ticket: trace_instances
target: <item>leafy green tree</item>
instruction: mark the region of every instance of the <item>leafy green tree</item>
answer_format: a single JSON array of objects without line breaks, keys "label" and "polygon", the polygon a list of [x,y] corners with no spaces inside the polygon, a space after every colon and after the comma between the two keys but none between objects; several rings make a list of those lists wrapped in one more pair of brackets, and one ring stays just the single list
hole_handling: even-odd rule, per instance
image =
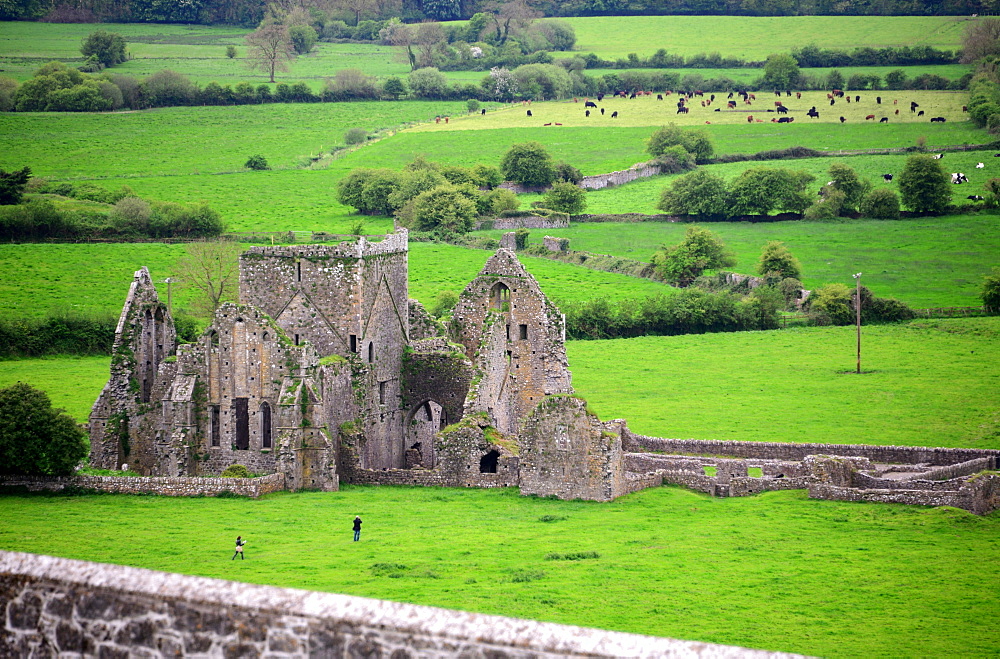
[{"label": "leafy green tree", "polygon": [[[520,201],[517,195],[511,190],[504,188],[497,188],[482,195],[482,202],[480,209],[482,215],[489,215],[498,216],[507,211],[514,211],[518,209],[520,205]],[[483,203],[487,206],[485,208],[481,207]]]},{"label": "leafy green tree", "polygon": [[460,0],[422,0],[420,4],[422,12],[430,19],[438,21],[445,21],[457,19],[461,17],[461,4]]},{"label": "leafy green tree", "polygon": [[393,202],[393,195],[400,187],[402,174],[391,169],[381,168],[375,170],[371,170],[368,177],[365,181],[361,192],[362,210],[366,212],[387,215],[391,214],[398,208]]},{"label": "leafy green tree", "polygon": [[555,181],[542,200],[542,206],[549,209],[574,215],[582,213],[586,206],[586,193],[583,189],[572,183],[564,181]]},{"label": "leafy green tree", "polygon": [[25,383],[19,383],[0,390],[0,473],[6,474],[59,476],[71,474],[88,453],[85,434],[71,417],[60,409],[53,409],[49,398],[44,392],[33,388]]},{"label": "leafy green tree", "polygon": [[730,216],[751,215],[766,215],[773,210],[793,212],[802,212],[813,203],[813,197],[805,193],[805,187],[816,178],[810,174],[802,171],[795,171],[782,168],[759,167],[746,170],[729,184],[730,204],[729,212]]},{"label": "leafy green tree", "polygon": [[492,165],[478,164],[472,167],[472,173],[478,187],[492,189],[500,185],[503,181],[503,177],[498,167]]},{"label": "leafy green tree", "polygon": [[318,39],[318,35],[313,27],[309,25],[293,25],[288,28],[288,34],[292,47],[296,54],[306,54],[311,52]]},{"label": "leafy green tree", "polygon": [[721,177],[704,170],[697,170],[688,174],[676,178],[669,187],[663,190],[657,208],[670,215],[690,215],[705,219],[725,217],[727,204],[727,193],[725,181]]},{"label": "leafy green tree", "polygon": [[237,55],[237,50],[236,46],[232,45],[228,45],[226,48],[226,57],[230,59],[234,59]]},{"label": "leafy green tree", "polygon": [[845,80],[842,73],[838,69],[834,69],[828,74],[826,83],[827,89],[843,89],[845,84]]},{"label": "leafy green tree", "polygon": [[354,127],[345,131],[344,140],[345,144],[354,145],[364,143],[368,138],[368,133],[365,129],[358,127]]},{"label": "leafy green tree", "polygon": [[762,249],[757,269],[758,274],[765,275],[776,273],[783,279],[791,278],[798,279],[801,275],[801,267],[799,262],[781,241],[769,241]]},{"label": "leafy green tree", "polygon": [[444,236],[465,234],[472,229],[477,213],[474,192],[451,185],[444,185],[420,194],[414,201],[414,214],[415,228],[421,231],[434,231]]},{"label": "leafy green tree", "polygon": [[407,88],[401,79],[395,76],[389,76],[383,84],[383,94],[393,100],[398,100],[399,98],[407,93]]},{"label": "leafy green tree", "polygon": [[824,325],[848,325],[855,321],[855,313],[852,307],[852,290],[842,284],[836,283],[822,286],[812,292],[807,301],[809,313],[815,324]]},{"label": "leafy green tree", "polygon": [[0,205],[11,205],[20,203],[25,188],[32,175],[29,167],[25,167],[20,170],[8,172],[0,168]]},{"label": "leafy green tree", "polygon": [[662,156],[670,147],[678,145],[695,156],[697,162],[703,162],[711,158],[714,152],[714,148],[710,136],[706,131],[698,129],[683,129],[672,123],[656,130],[647,142],[647,150],[652,156]]},{"label": "leafy green tree", "polygon": [[0,112],[6,112],[14,109],[14,97],[20,84],[15,79],[5,76],[0,76]]},{"label": "leafy green tree", "polygon": [[270,169],[266,157],[260,154],[255,154],[250,156],[244,165],[245,168],[258,171]]},{"label": "leafy green tree", "polygon": [[860,211],[863,216],[876,219],[898,219],[900,215],[900,208],[899,199],[894,191],[885,188],[881,188],[870,191],[863,198],[860,207]]},{"label": "leafy green tree", "polygon": [[683,242],[673,246],[663,246],[652,258],[652,263],[657,272],[665,281],[686,287],[707,269],[733,266],[736,262],[735,257],[727,250],[719,237],[712,232],[697,226],[691,226],[686,230]]},{"label": "leafy green tree", "polygon": [[447,78],[436,67],[424,67],[410,72],[408,75],[408,84],[413,96],[420,98],[435,99],[446,98],[449,87]]},{"label": "leafy green tree", "polygon": [[186,77],[169,69],[165,69],[157,72],[148,77],[142,84],[143,94],[150,106],[156,107],[181,106],[192,104],[196,98],[197,90],[193,83]]},{"label": "leafy green tree", "polygon": [[555,164],[556,178],[557,180],[575,184],[579,184],[583,179],[582,172],[577,168],[565,162],[561,161]]},{"label": "leafy green tree", "polygon": [[458,302],[459,298],[458,294],[450,290],[446,290],[439,293],[429,311],[432,316],[436,318],[441,318],[444,316],[449,315]]},{"label": "leafy green tree", "polygon": [[350,206],[362,211],[364,204],[362,200],[362,191],[366,181],[374,170],[366,168],[356,168],[349,173],[338,182],[337,187],[337,198],[339,202],[345,205]]},{"label": "leafy green tree", "polygon": [[902,204],[911,210],[917,212],[941,213],[951,202],[951,188],[948,176],[943,170],[939,162],[929,155],[910,155],[898,178]]},{"label": "leafy green tree", "polygon": [[984,306],[989,313],[1000,314],[1000,268],[994,267],[991,274],[984,276],[983,285],[981,291],[981,297]]},{"label": "leafy green tree", "polygon": [[102,30],[98,30],[84,38],[80,50],[84,57],[95,57],[103,66],[109,67],[127,60],[125,39],[119,34]]},{"label": "leafy green tree", "polygon": [[829,185],[823,187],[823,194],[816,202],[806,209],[803,215],[804,219],[810,221],[821,221],[832,220],[840,216],[844,207],[845,194],[841,191]]},{"label": "leafy green tree", "polygon": [[886,88],[890,90],[901,90],[905,88],[907,83],[907,77],[905,71],[901,69],[895,69],[895,70],[888,72],[885,77]]},{"label": "leafy green tree", "polygon": [[501,173],[506,180],[512,181],[528,187],[542,187],[550,185],[556,178],[555,167],[551,157],[542,145],[537,142],[526,142],[512,145],[502,158],[500,166]]},{"label": "leafy green tree", "polygon": [[800,74],[798,62],[793,56],[787,53],[776,53],[768,56],[765,62],[764,71],[764,85],[770,89],[787,90],[798,86]]},{"label": "leafy green tree", "polygon": [[551,64],[524,64],[511,71],[518,87],[524,95],[536,100],[553,100],[567,97],[572,92],[572,82],[566,70],[562,67]]},{"label": "leafy green tree", "polygon": [[475,113],[480,111],[480,102],[476,99],[468,99],[466,102],[466,108],[469,113]]},{"label": "leafy green tree", "polygon": [[857,210],[864,195],[871,186],[867,182],[860,179],[854,169],[841,163],[833,163],[828,170],[832,183],[832,187],[840,191],[844,194],[842,209]]}]

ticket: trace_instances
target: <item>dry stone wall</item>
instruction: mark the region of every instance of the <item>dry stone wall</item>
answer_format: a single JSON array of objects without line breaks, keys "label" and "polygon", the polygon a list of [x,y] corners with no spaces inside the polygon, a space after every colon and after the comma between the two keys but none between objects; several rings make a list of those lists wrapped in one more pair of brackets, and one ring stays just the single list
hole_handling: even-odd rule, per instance
[{"label": "dry stone wall", "polygon": [[796,656],[693,641],[683,641],[509,618],[349,596],[248,584],[22,553],[0,552],[0,657],[54,656],[137,657],[169,656],[270,657],[465,657],[472,658],[639,657],[737,659],[776,659]]},{"label": "dry stone wall", "polygon": [[222,493],[228,493],[255,498],[285,489],[285,475],[277,473],[255,478],[143,477],[111,476],[87,476],[57,477],[31,476],[0,476],[0,487],[24,488],[30,491],[62,491],[68,488],[119,494],[152,494],[166,496],[215,496]]},{"label": "dry stone wall", "polygon": [[640,179],[659,175],[661,171],[660,166],[654,163],[638,163],[627,169],[599,175],[585,176],[579,184],[581,188],[592,190],[602,189],[611,186],[620,185]]}]

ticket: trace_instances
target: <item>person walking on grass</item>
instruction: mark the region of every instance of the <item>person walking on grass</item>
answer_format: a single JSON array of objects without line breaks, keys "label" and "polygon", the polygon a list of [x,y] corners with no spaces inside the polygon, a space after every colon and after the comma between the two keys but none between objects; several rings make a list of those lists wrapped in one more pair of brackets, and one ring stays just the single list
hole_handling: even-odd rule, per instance
[{"label": "person walking on grass", "polygon": [[362,521],[360,516],[356,516],[353,522],[354,540],[355,542],[359,541],[360,537]]},{"label": "person walking on grass", "polygon": [[237,536],[236,543],[235,551],[234,555],[231,560],[235,560],[236,556],[239,555],[241,560],[245,560],[243,552],[243,546],[247,543],[242,540],[241,536]]}]

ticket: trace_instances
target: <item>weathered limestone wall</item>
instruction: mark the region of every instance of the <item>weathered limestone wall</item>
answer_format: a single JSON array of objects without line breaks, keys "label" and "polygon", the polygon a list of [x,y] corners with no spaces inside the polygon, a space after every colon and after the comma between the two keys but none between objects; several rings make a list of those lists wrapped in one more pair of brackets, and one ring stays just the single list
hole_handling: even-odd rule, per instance
[{"label": "weathered limestone wall", "polygon": [[994,469],[1000,462],[1000,450],[978,449],[856,445],[848,444],[822,444],[670,439],[640,435],[625,428],[623,435],[624,449],[628,452],[646,452],[651,451],[674,454],[709,455],[723,455],[736,457],[793,461],[800,461],[809,455],[821,454],[866,457],[873,462],[882,463],[922,464],[946,466],[979,458],[987,457],[993,460]]},{"label": "weathered limestone wall", "polygon": [[619,185],[637,180],[637,179],[659,175],[661,171],[660,166],[652,163],[638,163],[628,169],[599,175],[585,176],[579,184],[581,188],[593,190],[601,189],[610,186]]},{"label": "weathered limestone wall", "polygon": [[626,478],[620,435],[605,428],[596,417],[589,415],[584,400],[568,396],[551,396],[542,401],[523,423],[519,438],[521,465],[521,494],[554,495],[562,499],[582,499],[608,501],[624,494]]},{"label": "weathered limestone wall", "polygon": [[828,483],[814,482],[809,485],[809,498],[860,502],[897,503],[914,505],[949,506],[963,509],[978,515],[984,515],[1000,507],[1000,478],[995,474],[988,474],[977,477],[971,477],[963,481],[957,490],[940,490],[918,489],[916,483],[910,482],[914,489],[867,489],[859,487],[845,487]]},{"label": "weathered limestone wall", "polygon": [[[476,223],[476,229],[513,230],[522,228],[531,229],[551,229],[568,228],[570,224],[569,217],[542,217],[529,215],[514,217],[501,217],[489,220],[481,220]],[[518,186],[510,188],[516,192],[523,192],[527,190]]]},{"label": "weathered limestone wall", "polygon": [[566,238],[553,237],[549,236],[543,236],[543,245],[545,249],[551,252],[565,252],[569,251],[570,239]]},{"label": "weathered limestone wall", "polygon": [[51,477],[37,476],[0,476],[0,487],[23,487],[30,491],[62,491],[66,487],[120,494],[153,494],[165,496],[215,496],[224,492],[255,498],[285,489],[285,476],[279,473],[260,477],[244,479],[240,478],[156,477],[94,476]]},{"label": "weathered limestone wall", "polygon": [[43,656],[303,656],[326,657],[500,657],[521,658],[590,657],[656,657],[777,659],[791,655],[690,641],[682,641],[493,616],[334,594],[271,587],[22,553],[0,552],[0,621],[0,655],[12,657]]}]

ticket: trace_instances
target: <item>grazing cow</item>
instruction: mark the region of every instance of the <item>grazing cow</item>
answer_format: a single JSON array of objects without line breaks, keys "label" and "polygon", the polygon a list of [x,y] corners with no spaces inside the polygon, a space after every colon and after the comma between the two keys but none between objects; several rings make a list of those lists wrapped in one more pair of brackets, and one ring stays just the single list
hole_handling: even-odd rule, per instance
[{"label": "grazing cow", "polygon": [[882,117],[879,119],[879,123],[888,123],[888,117]]},{"label": "grazing cow", "polygon": [[894,113],[894,114],[898,116],[899,114],[899,109],[897,108]]},{"label": "grazing cow", "polygon": [[786,90],[785,95],[786,93],[786,97],[791,97],[792,93],[791,91]]},{"label": "grazing cow", "polygon": [[967,106],[963,105],[962,107],[962,111],[964,112],[968,112],[968,110]]},{"label": "grazing cow", "polygon": [[[682,106],[679,106],[677,110],[677,114],[686,114],[689,112],[689,108],[685,106],[681,105]],[[616,114],[616,113],[612,115],[613,116],[617,115]]]},{"label": "grazing cow", "polygon": [[590,110],[586,110],[585,113],[585,117],[589,117],[590,115]]},{"label": "grazing cow", "polygon": [[553,125],[560,126],[561,126],[564,124],[557,122]]},{"label": "grazing cow", "polygon": [[662,94],[657,94],[657,100],[661,100],[660,101],[664,100],[664,99]]},{"label": "grazing cow", "polygon": [[603,100],[604,96],[604,94],[599,94],[597,97],[598,102],[600,102]]},{"label": "grazing cow", "polygon": [[875,119],[875,115],[874,114],[870,114],[865,117],[866,122],[868,120],[873,120]]},{"label": "grazing cow", "polygon": [[542,125],[546,127],[548,126],[551,126],[552,125],[551,121],[550,123],[546,123]]},{"label": "grazing cow", "polygon": [[756,98],[755,94],[751,93],[749,93],[748,96],[750,100],[756,100]]},{"label": "grazing cow", "polygon": [[777,119],[777,123],[790,123],[794,121],[794,117],[781,117]]},{"label": "grazing cow", "polygon": [[915,102],[911,101],[910,106],[911,113],[916,111],[916,110],[919,106],[920,105]]},{"label": "grazing cow", "polygon": [[783,106],[783,102],[781,101],[775,101],[774,103],[775,107],[781,107]]},{"label": "grazing cow", "polygon": [[734,95],[734,92],[730,91],[727,97],[728,99],[732,99]]},{"label": "grazing cow", "polygon": [[877,104],[881,104],[882,100],[880,96],[877,96],[876,99]]},{"label": "grazing cow", "polygon": [[605,114],[605,110],[604,108],[600,108],[601,115],[603,116]]},{"label": "grazing cow", "polygon": [[946,122],[946,118],[942,117],[933,117],[929,120],[933,123],[944,123]]},{"label": "grazing cow", "polygon": [[932,157],[932,159],[938,160],[942,159],[944,155],[943,153],[938,153],[940,154],[934,154]]},{"label": "grazing cow", "polygon": [[710,97],[710,102],[714,102],[715,98],[715,94],[711,94]]},{"label": "grazing cow", "polygon": [[753,123],[754,119],[753,115],[748,115],[747,118],[747,122],[749,123]]},{"label": "grazing cow", "polygon": [[846,120],[845,117],[842,116],[839,118],[841,123],[845,123]]},{"label": "grazing cow", "polygon": [[796,92],[796,97],[797,99],[801,99],[801,92]]},{"label": "grazing cow", "polygon": [[[618,116],[618,111],[614,111],[611,116],[611,118],[617,118]],[[686,112],[686,107],[685,110]]]},{"label": "grazing cow", "polygon": [[597,106],[595,102],[587,100],[586,102],[585,100],[585,108],[597,108]]},{"label": "grazing cow", "polygon": [[820,116],[814,105],[807,113],[807,117],[808,116],[812,118],[819,118],[819,115]]},{"label": "grazing cow", "polygon": [[829,104],[831,106],[833,106],[835,103],[835,99],[831,98]]},{"label": "grazing cow", "polygon": [[855,102],[859,102],[860,101],[860,97],[861,96],[857,95],[855,97]]},{"label": "grazing cow", "polygon": [[951,182],[954,184],[961,184],[969,182],[965,174],[960,172],[958,173],[951,173]]},{"label": "grazing cow", "polygon": [[984,163],[982,162],[978,162],[975,167],[978,169],[981,169],[985,167]]},{"label": "grazing cow", "polygon": [[734,101],[728,101],[727,106],[728,109],[735,109],[736,107],[736,102]]},{"label": "grazing cow", "polygon": [[984,197],[980,195],[970,195],[966,197],[969,200],[976,201],[980,201],[984,200]]},{"label": "grazing cow", "polygon": [[781,96],[781,92],[776,90],[775,92],[774,92],[777,97],[779,97]]},{"label": "grazing cow", "polygon": [[481,110],[481,115],[484,116],[486,115],[486,109],[484,108],[482,109]]},{"label": "grazing cow", "polygon": [[533,115],[531,110],[527,110],[526,112],[526,116],[528,117],[532,117]]},{"label": "grazing cow", "polygon": [[846,97],[846,101],[849,105],[851,102],[851,97],[849,96]]},{"label": "grazing cow", "polygon": [[783,106],[779,106],[777,109],[777,113],[780,114],[785,114],[789,113],[787,108]]},{"label": "grazing cow", "polygon": [[635,99],[637,95],[636,92],[632,92],[629,96],[629,99]]},{"label": "grazing cow", "polygon": [[891,182],[893,179],[893,174],[883,174],[882,177],[885,182]]}]

